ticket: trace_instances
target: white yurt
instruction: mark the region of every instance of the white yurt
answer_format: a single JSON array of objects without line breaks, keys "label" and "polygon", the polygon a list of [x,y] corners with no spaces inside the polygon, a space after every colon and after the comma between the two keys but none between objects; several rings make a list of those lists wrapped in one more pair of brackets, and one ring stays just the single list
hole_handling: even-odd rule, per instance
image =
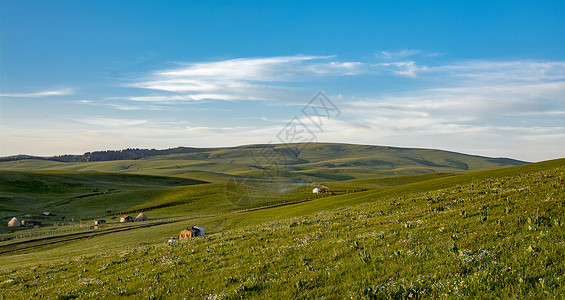
[{"label": "white yurt", "polygon": [[147,216],[143,213],[139,213],[135,219],[137,221],[144,221],[148,220]]},{"label": "white yurt", "polygon": [[21,225],[17,218],[15,217],[14,217],[8,222],[8,226],[11,227],[19,227]]},{"label": "white yurt", "polygon": [[318,188],[314,188],[312,192],[316,194],[318,194],[322,191]]}]

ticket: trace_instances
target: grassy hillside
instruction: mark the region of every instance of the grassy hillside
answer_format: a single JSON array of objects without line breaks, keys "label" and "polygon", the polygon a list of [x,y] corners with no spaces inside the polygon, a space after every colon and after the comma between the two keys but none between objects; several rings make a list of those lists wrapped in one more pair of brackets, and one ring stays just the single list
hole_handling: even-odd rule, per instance
[{"label": "grassy hillside", "polygon": [[252,145],[228,148],[203,149],[191,148],[191,153],[186,153],[156,156],[137,160],[127,160],[92,162],[66,163],[45,160],[29,159],[0,162],[0,169],[11,170],[56,170],[118,172],[164,176],[171,176],[200,179],[205,181],[224,182],[231,176],[249,177],[263,179],[274,173],[280,178],[290,181],[337,181],[364,178],[415,175],[430,173],[449,173],[511,165],[525,164],[516,160],[475,156],[437,150],[417,149],[326,143],[311,143],[309,144],[272,145]]},{"label": "grassy hillside", "polygon": [[[170,177],[93,172],[53,171],[36,171],[32,172],[12,171],[0,171],[0,219],[4,225],[0,227],[0,233],[5,232],[25,229],[21,228],[14,229],[3,226],[14,216],[21,220],[24,215],[31,214],[32,218],[41,220],[44,225],[52,225],[64,221],[69,222],[98,217],[112,212],[117,213],[147,202],[176,187],[183,187],[206,183],[198,180]],[[45,211],[53,213],[53,216],[46,217],[40,214]]]},{"label": "grassy hillside", "polygon": [[[297,204],[252,211],[232,212],[68,243],[36,253],[0,255],[0,287],[6,297],[113,298],[117,296],[133,298],[203,298],[228,299],[244,297],[266,298],[452,298],[558,298],[565,293],[565,244],[565,191],[561,184],[565,177],[565,159],[451,176],[406,177],[400,180],[386,179],[351,181],[351,187],[366,184],[374,188],[368,191],[314,199]],[[164,243],[163,238],[178,233],[179,228],[199,223],[212,235],[178,243]]]}]

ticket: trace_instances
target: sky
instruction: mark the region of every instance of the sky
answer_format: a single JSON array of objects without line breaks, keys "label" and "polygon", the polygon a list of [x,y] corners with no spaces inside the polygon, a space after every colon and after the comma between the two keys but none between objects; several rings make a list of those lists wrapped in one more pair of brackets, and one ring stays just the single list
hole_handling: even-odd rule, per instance
[{"label": "sky", "polygon": [[166,1],[57,1],[1,0],[0,5],[0,156],[21,154],[38,155],[81,154],[89,151],[132,148],[210,147],[265,143],[285,143],[305,141],[349,143],[416,148],[433,148],[478,155],[536,161],[565,157],[565,1]]}]

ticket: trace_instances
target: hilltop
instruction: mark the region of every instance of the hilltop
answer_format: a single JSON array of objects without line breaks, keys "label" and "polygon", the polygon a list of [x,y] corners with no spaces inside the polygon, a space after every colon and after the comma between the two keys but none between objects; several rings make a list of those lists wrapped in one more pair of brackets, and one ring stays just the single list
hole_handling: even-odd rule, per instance
[{"label": "hilltop", "polygon": [[192,178],[208,181],[221,182],[233,176],[245,178],[286,180],[296,182],[329,181],[338,181],[365,178],[416,175],[430,173],[453,173],[479,169],[513,165],[521,165],[527,162],[504,158],[493,158],[463,154],[440,150],[326,143],[309,143],[307,144],[275,144],[251,145],[223,148],[188,148],[184,147],[162,150],[129,149],[118,151],[107,151],[87,153],[79,156],[37,157],[7,157],[0,159],[0,169],[11,170],[60,170],[122,172],[151,175],[172,176]]}]

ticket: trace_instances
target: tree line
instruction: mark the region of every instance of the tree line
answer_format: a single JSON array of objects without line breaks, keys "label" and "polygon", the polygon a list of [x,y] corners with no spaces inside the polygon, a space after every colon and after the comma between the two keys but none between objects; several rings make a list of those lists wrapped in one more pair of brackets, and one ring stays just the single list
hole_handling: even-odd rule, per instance
[{"label": "tree line", "polygon": [[121,150],[111,150],[88,152],[81,155],[61,155],[49,157],[45,157],[25,155],[18,155],[6,157],[0,157],[0,162],[5,161],[14,161],[30,159],[48,160],[62,162],[87,162],[104,161],[127,160],[135,160],[153,156],[193,153],[206,151],[211,149],[178,147],[176,148],[172,148],[160,150],[154,149],[149,149],[129,148]]}]

